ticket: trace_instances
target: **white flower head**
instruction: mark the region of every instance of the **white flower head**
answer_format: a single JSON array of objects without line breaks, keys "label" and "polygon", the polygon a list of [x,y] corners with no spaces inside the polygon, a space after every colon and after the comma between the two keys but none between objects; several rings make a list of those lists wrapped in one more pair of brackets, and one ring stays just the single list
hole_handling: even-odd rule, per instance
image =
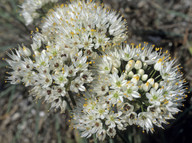
[{"label": "white flower head", "polygon": [[[109,10],[109,11],[105,8],[97,3],[95,3],[90,0],[86,1],[73,1],[67,5],[62,4],[53,10],[48,13],[45,20],[41,26],[42,32],[43,37],[46,37],[46,41],[53,41],[61,46],[65,44],[67,46],[71,48],[75,48],[84,50],[89,51],[87,55],[89,57],[93,56],[89,52],[97,54],[102,52],[109,48],[113,45],[118,45],[122,42],[126,40],[127,36],[126,32],[127,28],[126,27],[126,23],[120,15],[116,14],[116,12]],[[50,32],[52,35],[50,36]]]},{"label": "white flower head", "polygon": [[[84,55],[82,51],[74,51],[69,54],[67,50],[65,53],[66,47],[61,47],[52,43],[45,43],[45,49],[42,44],[41,47],[34,50],[39,51],[37,55],[33,50],[33,48],[31,52],[27,47],[20,48],[11,54],[7,54],[11,57],[7,61],[10,65],[13,70],[8,78],[12,84],[16,84],[20,82],[23,82],[25,86],[31,86],[32,88],[41,90],[46,91],[41,94],[35,90],[31,90],[30,94],[39,98],[43,98],[51,104],[51,108],[59,109],[60,107],[61,112],[64,112],[64,105],[66,105],[68,101],[73,101],[67,98],[71,98],[68,94],[69,92],[74,99],[79,98],[74,95],[79,95],[83,96],[83,92],[84,92],[89,88],[89,84],[93,81],[93,75],[89,68],[92,65],[87,62],[91,61]],[[42,88],[35,88],[39,86]]]},{"label": "white flower head", "polygon": [[[161,127],[163,123],[167,123],[166,119],[172,119],[174,114],[175,114],[181,110],[177,109],[182,105],[182,101],[184,101],[184,97],[186,81],[182,77],[182,73],[179,72],[179,68],[175,65],[175,61],[170,59],[166,52],[164,53],[158,53],[158,50],[153,52],[153,46],[148,47],[146,43],[142,46],[141,44],[134,46],[133,44],[130,46],[123,45],[117,50],[111,50],[108,54],[106,50],[106,56],[99,60],[100,61],[107,59],[112,59],[115,57],[119,57],[120,66],[113,73],[113,68],[109,68],[108,72],[101,72],[99,68],[92,70],[96,73],[100,73],[99,76],[102,77],[107,77],[105,81],[105,87],[107,86],[109,90],[108,90],[102,94],[103,99],[107,99],[107,103],[109,104],[109,110],[113,110],[116,112],[114,113],[115,117],[109,114],[107,118],[106,122],[112,129],[108,129],[107,134],[112,136],[114,132],[113,128],[116,127],[120,130],[124,130],[128,125],[136,125],[140,126],[143,130],[149,132],[153,132],[154,125]],[[109,60],[105,63],[101,62],[96,63],[96,67],[103,67],[107,65],[111,65],[113,60]],[[121,122],[118,125],[110,120],[117,117],[116,113],[120,113],[122,114],[119,116]],[[103,83],[104,79],[97,78],[94,86],[98,86]],[[161,62],[160,68],[158,68],[157,62]],[[96,91],[97,94],[99,91],[93,90],[93,94]],[[101,90],[101,88],[97,88],[97,90]],[[109,130],[111,130],[111,134],[110,135]],[[112,54],[113,51],[116,54]]]}]

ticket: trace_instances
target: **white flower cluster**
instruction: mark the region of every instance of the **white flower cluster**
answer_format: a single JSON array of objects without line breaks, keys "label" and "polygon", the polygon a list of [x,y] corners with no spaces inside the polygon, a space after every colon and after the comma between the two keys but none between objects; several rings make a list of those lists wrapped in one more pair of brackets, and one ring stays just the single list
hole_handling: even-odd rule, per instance
[{"label": "white flower cluster", "polygon": [[26,25],[28,25],[32,23],[34,19],[38,18],[40,15],[39,16],[38,10],[42,8],[45,5],[49,3],[55,3],[59,1],[57,0],[25,0],[23,4],[21,5],[22,11],[21,9],[21,14],[24,18]]},{"label": "white flower cluster", "polygon": [[170,59],[169,55],[165,53],[157,52],[160,48],[156,48],[157,51],[153,51],[153,46],[147,46],[146,42],[143,46],[139,45],[135,46],[124,45],[116,48],[115,50],[106,52],[106,55],[99,59],[92,72],[99,73],[96,80],[92,83],[92,87],[89,91],[95,98],[86,99],[81,109],[79,108],[76,110],[82,110],[78,114],[74,113],[75,125],[76,128],[82,131],[82,137],[88,137],[95,133],[101,141],[105,138],[106,134],[110,137],[114,137],[117,131],[115,130],[123,130],[130,125],[136,125],[142,127],[144,132],[154,131],[154,125],[163,128],[162,124],[168,124],[167,119],[174,119],[173,115],[181,111],[177,108],[182,105],[182,101],[184,101],[185,96],[185,87],[186,81],[182,79],[182,74],[179,70],[179,66],[175,65],[175,60]]},{"label": "white flower cluster", "polygon": [[[93,80],[93,75],[90,68],[94,62],[93,59],[97,57],[104,49],[108,45],[117,44],[123,42],[127,37],[125,32],[126,28],[125,22],[114,12],[107,12],[107,10],[97,4],[92,2],[78,1],[64,6],[63,4],[48,14],[47,19],[42,25],[41,31],[37,28],[33,38],[33,42],[31,45],[32,50],[24,46],[8,55],[13,60],[7,60],[13,70],[8,78],[8,79],[13,85],[22,81],[25,85],[33,88],[30,93],[38,99],[43,97],[48,103],[51,103],[51,108],[60,108],[62,113],[64,112],[67,104],[66,102],[75,103],[75,99],[79,97],[71,95],[81,95],[89,88],[90,84]],[[52,22],[52,26],[48,24]],[[72,18],[75,16],[76,20]],[[68,25],[67,19],[70,23]]]},{"label": "white flower cluster", "polygon": [[54,10],[50,10],[47,16],[42,25],[42,35],[44,38],[44,42],[50,41],[56,43],[60,46],[65,45],[71,48],[75,48],[81,50],[89,57],[95,58],[94,57],[106,48],[106,45],[118,45],[127,39],[126,28],[126,22],[122,20],[122,17],[114,11],[107,10],[107,9],[99,5],[99,3],[94,3],[90,1],[87,2],[83,1],[79,1],[77,2],[72,2],[72,4],[66,5],[62,4]]},{"label": "white flower cluster", "polygon": [[13,70],[8,78],[11,82],[13,84],[17,83],[22,82],[27,86],[32,86],[31,94],[37,97],[35,98],[40,98],[44,97],[46,102],[51,103],[51,108],[55,107],[56,108],[60,107],[62,112],[64,112],[66,105],[65,97],[69,97],[68,92],[73,92],[80,95],[80,92],[86,91],[86,84],[92,82],[93,78],[92,79],[92,74],[88,69],[87,57],[82,54],[82,51],[78,52],[79,51],[68,52],[68,48],[64,47],[60,47],[56,45],[50,44],[46,46],[46,51],[44,48],[41,52],[32,54],[30,50],[24,46],[21,49],[21,46],[17,52],[17,49],[15,55],[13,51],[9,56],[12,60],[7,60],[7,61]]},{"label": "white flower cluster", "polygon": [[[145,132],[154,131],[154,125],[163,128],[162,124],[168,124],[167,120],[174,118],[173,115],[180,111],[179,108],[182,104],[186,95],[184,95],[186,83],[180,71],[180,67],[176,65],[176,61],[170,58],[167,52],[162,53],[161,49],[148,46],[147,43],[136,45],[132,44],[130,45],[122,43],[127,39],[126,22],[122,17],[115,12],[107,9],[97,3],[92,2],[92,0],[79,0],[63,5],[57,6],[49,11],[40,28],[36,28],[36,32],[33,36],[32,40],[31,49],[23,46],[7,55],[11,58],[7,60],[13,71],[8,72],[9,75],[8,80],[13,84],[23,82],[25,86],[31,86],[30,94],[38,98],[44,98],[46,102],[50,103],[52,108],[60,108],[63,113],[68,105],[72,105],[77,107],[73,111],[73,117],[74,127],[78,129],[82,132],[82,137],[91,137],[94,133],[99,140],[103,140],[108,136],[112,139],[119,130],[125,130],[127,126],[134,125],[140,126]],[[26,19],[28,24],[32,22],[36,10],[49,2],[57,2],[57,0],[42,0],[32,1],[23,3],[23,14]]]},{"label": "white flower cluster", "polygon": [[127,125],[126,124],[121,118],[122,113],[121,111],[117,112],[114,112],[114,111],[116,107],[115,106],[111,107],[111,105],[107,98],[104,96],[103,96],[99,98],[95,98],[93,95],[92,97],[86,98],[84,104],[79,104],[78,108],[74,112],[73,121],[74,119],[74,128],[75,128],[79,129],[82,133],[81,134],[82,137],[89,137],[94,134],[96,134],[96,136],[99,140],[103,140],[106,138],[106,134],[107,135],[112,138],[116,135],[116,127],[120,130],[124,130]]}]

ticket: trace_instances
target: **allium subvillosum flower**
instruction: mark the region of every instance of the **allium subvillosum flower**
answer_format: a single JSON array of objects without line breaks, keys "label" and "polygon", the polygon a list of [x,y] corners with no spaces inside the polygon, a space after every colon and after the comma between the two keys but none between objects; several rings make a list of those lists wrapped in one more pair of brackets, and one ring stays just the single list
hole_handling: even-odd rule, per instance
[{"label": "allium subvillosum flower", "polygon": [[42,23],[42,28],[40,31],[37,27],[33,38],[33,42],[31,45],[32,50],[24,46],[16,50],[12,54],[8,54],[11,60],[7,60],[13,71],[9,72],[10,76],[7,78],[13,84],[23,82],[25,86],[33,87],[29,93],[37,98],[44,98],[46,102],[51,103],[51,108],[60,108],[63,113],[67,104],[66,102],[72,102],[75,106],[75,101],[78,97],[72,95],[81,95],[89,88],[89,84],[93,81],[93,73],[89,70],[98,54],[103,54],[100,52],[110,45],[118,44],[126,39],[125,24],[121,17],[114,12],[108,11],[102,7],[90,1],[86,2],[81,0],[77,2],[73,2],[66,6],[62,5],[56,8],[48,14],[44,23]]},{"label": "allium subvillosum flower", "polygon": [[40,13],[38,12],[41,8],[47,4],[53,3],[51,4],[58,2],[58,0],[25,0],[23,4],[21,5],[22,11],[21,9],[21,14],[24,18],[26,25],[28,25],[32,23],[34,19],[38,18],[40,15]]},{"label": "allium subvillosum flower", "polygon": [[86,56],[80,51],[66,51],[69,49],[62,47],[50,44],[46,46],[46,49],[41,46],[38,48],[42,50],[41,51],[33,53],[35,51],[30,51],[27,47],[23,46],[24,47],[19,47],[19,49],[7,54],[12,59],[7,59],[7,63],[8,62],[12,70],[7,74],[11,75],[7,77],[7,80],[11,82],[11,84],[16,84],[22,82],[26,86],[32,87],[30,94],[34,96],[38,99],[43,97],[48,103],[51,103],[51,108],[60,108],[62,113],[65,111],[66,101],[74,100],[76,97],[70,97],[74,94],[78,95],[85,91],[88,86],[87,84],[91,83],[93,79],[93,75],[89,69],[89,64]]},{"label": "allium subvillosum flower", "polygon": [[[105,55],[98,59],[93,70],[98,77],[92,84],[92,89],[88,90],[95,96],[96,99],[90,99],[86,100],[81,108],[82,112],[74,116],[75,124],[75,128],[82,130],[82,136],[87,136],[88,137],[95,133],[99,139],[103,140],[107,136],[112,137],[116,134],[116,130],[123,130],[130,125],[136,125],[141,127],[145,132],[154,131],[154,125],[163,128],[162,124],[168,124],[168,119],[173,119],[175,114],[179,112],[179,107],[183,106],[182,102],[187,95],[185,95],[186,87],[186,82],[183,78],[183,74],[180,70],[179,64],[178,66],[175,59],[171,59],[167,51],[163,53],[160,48],[153,48],[153,46],[148,46],[146,42],[144,45],[139,44],[135,46],[133,44],[129,45],[123,45],[116,48],[115,50],[107,51]],[[100,112],[102,116],[98,116]],[[99,125],[97,129],[97,121]],[[99,111],[101,107],[102,111]],[[112,118],[109,117],[111,114]]]},{"label": "allium subvillosum flower", "polygon": [[[50,10],[41,26],[41,33],[45,42],[51,41],[52,42],[57,43],[57,45],[61,46],[65,45],[70,48],[75,48],[83,51],[85,55],[89,57],[93,57],[101,51],[106,49],[106,45],[117,45],[126,40],[127,36],[126,32],[126,23],[121,16],[114,11],[109,10],[100,5],[100,3],[95,3],[90,0],[85,1],[83,0],[77,0],[79,1],[74,1],[68,4],[62,4],[54,9]],[[38,39],[35,37],[40,35],[38,34],[33,37]]]}]

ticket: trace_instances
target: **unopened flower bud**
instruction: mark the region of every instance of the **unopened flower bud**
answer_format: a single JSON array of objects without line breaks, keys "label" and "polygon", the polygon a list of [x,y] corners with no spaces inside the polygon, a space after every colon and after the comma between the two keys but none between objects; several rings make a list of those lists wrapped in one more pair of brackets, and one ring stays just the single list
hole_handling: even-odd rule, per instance
[{"label": "unopened flower bud", "polygon": [[151,86],[149,82],[146,82],[146,83],[142,85],[142,87],[145,92],[150,91],[148,90],[152,87]]},{"label": "unopened flower bud", "polygon": [[142,78],[140,78],[144,81],[146,81],[148,79],[148,75],[146,74],[142,75]]},{"label": "unopened flower bud", "polygon": [[138,74],[142,76],[144,74],[144,70],[143,69],[139,69],[138,72]]},{"label": "unopened flower bud", "polygon": [[153,86],[155,89],[156,91],[158,89],[159,85],[156,81]]},{"label": "unopened flower bud", "polygon": [[136,68],[134,69],[141,69],[142,67],[142,62],[139,60],[137,60],[134,67]]},{"label": "unopened flower bud", "polygon": [[137,84],[140,78],[140,76],[138,75],[134,75],[132,79],[130,80],[135,84]]},{"label": "unopened flower bud", "polygon": [[132,78],[134,74],[131,70],[128,74],[128,77]]},{"label": "unopened flower bud", "polygon": [[24,46],[23,47],[23,54],[26,56],[31,56],[31,51],[29,50],[30,49]]},{"label": "unopened flower bud", "polygon": [[149,78],[147,82],[151,83],[149,84],[152,85],[154,84],[154,79],[152,78],[150,78],[150,80]]},{"label": "unopened flower bud", "polygon": [[135,62],[134,60],[130,60],[127,64],[125,68],[127,72],[128,71],[132,70],[133,66],[134,68]]},{"label": "unopened flower bud", "polygon": [[143,68],[144,70],[147,69],[148,66],[147,63],[143,63]]},{"label": "unopened flower bud", "polygon": [[36,50],[35,52],[34,50],[34,54],[37,55],[35,56],[40,55],[40,52]]},{"label": "unopened flower bud", "polygon": [[115,60],[113,60],[113,65],[115,68],[119,68],[121,64],[121,61],[117,59]]},{"label": "unopened flower bud", "polygon": [[162,66],[162,61],[164,61],[160,58],[157,62],[156,64],[155,62],[154,68],[155,70],[160,71]]}]

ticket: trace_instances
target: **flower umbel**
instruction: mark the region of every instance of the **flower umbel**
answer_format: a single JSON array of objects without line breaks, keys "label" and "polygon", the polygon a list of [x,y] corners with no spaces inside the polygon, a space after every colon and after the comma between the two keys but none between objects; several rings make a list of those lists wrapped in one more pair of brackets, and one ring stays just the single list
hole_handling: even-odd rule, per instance
[{"label": "flower umbel", "polygon": [[[79,128],[80,130],[84,131],[84,136],[87,136],[103,130],[108,136],[113,137],[116,133],[116,127],[120,130],[124,130],[129,125],[139,125],[145,132],[154,131],[154,125],[163,128],[162,123],[167,124],[169,119],[173,119],[173,115],[179,112],[179,107],[183,105],[182,102],[186,96],[185,91],[186,82],[183,78],[183,76],[175,62],[175,60],[170,59],[167,53],[168,52],[154,51],[153,46],[149,46],[145,43],[134,46],[133,43],[131,46],[123,44],[122,46],[116,48],[117,50],[106,51],[106,55],[97,61],[106,61],[104,62],[97,62],[92,72],[98,73],[97,79],[93,83],[92,89],[89,90],[91,94],[95,94],[95,105],[107,105],[107,107],[103,108],[102,117],[96,115],[95,113],[98,108],[88,109],[91,106],[83,106],[81,114],[78,114],[78,118],[74,117],[76,123],[75,127]],[[88,135],[84,127],[88,125],[89,119],[86,117],[91,114],[97,120],[99,119],[104,126],[93,132],[90,130]],[[99,68],[103,66],[110,65],[109,69],[106,73],[104,68]],[[88,119],[87,122],[79,122],[79,118]],[[94,99],[90,99],[91,101],[85,101],[85,105],[87,105]],[[119,62],[113,62],[111,59],[119,60]],[[108,114],[104,113],[108,112]]]},{"label": "flower umbel", "polygon": [[127,32],[126,23],[120,15],[113,11],[108,10],[99,4],[88,0],[87,2],[83,1],[75,1],[70,4],[66,5],[63,4],[52,10],[48,13],[44,22],[41,26],[42,31],[42,35],[44,38],[44,42],[50,41],[56,43],[60,46],[64,44],[65,45],[70,48],[82,50],[88,57],[93,57],[97,54],[100,54],[100,52],[105,50],[110,45],[118,45],[122,42],[126,40],[127,36]]},{"label": "flower umbel", "polygon": [[[14,71],[9,72],[10,76],[8,78],[9,81],[14,84],[23,82],[25,86],[29,86],[32,87],[30,94],[34,96],[38,99],[43,98],[49,103],[51,103],[51,107],[60,108],[63,113],[66,107],[66,102],[76,104],[75,99],[81,97],[85,91],[89,89],[93,80],[93,75],[91,69],[93,63],[95,63],[94,59],[101,55],[105,48],[109,48],[122,42],[127,38],[126,31],[126,24],[119,15],[112,11],[109,11],[102,6],[91,1],[74,1],[67,5],[62,4],[49,11],[44,22],[39,29],[37,27],[36,33],[33,33],[33,42],[31,45],[32,50],[24,46],[8,56],[13,60],[7,60],[13,70]],[[28,9],[31,13],[32,12],[49,2],[54,2],[58,1],[34,1],[33,6]],[[27,2],[23,4],[23,9],[25,5]],[[27,3],[32,3],[32,0]]]}]

